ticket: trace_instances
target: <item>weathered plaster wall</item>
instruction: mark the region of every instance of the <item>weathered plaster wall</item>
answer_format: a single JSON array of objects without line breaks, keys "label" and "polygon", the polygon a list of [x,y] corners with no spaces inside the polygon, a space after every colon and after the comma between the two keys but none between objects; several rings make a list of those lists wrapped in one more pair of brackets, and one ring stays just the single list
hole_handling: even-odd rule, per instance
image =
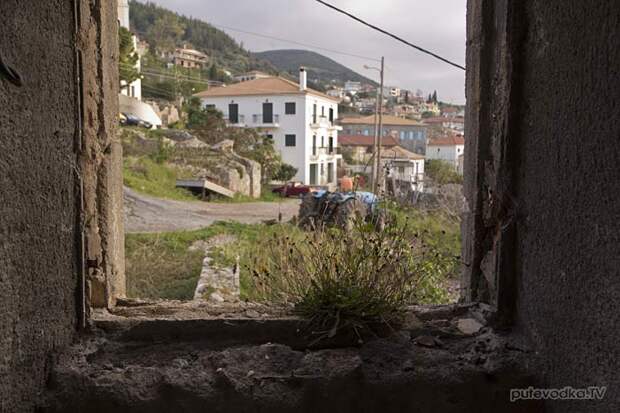
[{"label": "weathered plaster wall", "polygon": [[[114,140],[117,111],[118,80],[115,68],[118,57],[116,8],[114,2],[106,0],[49,0],[3,0],[0,4],[0,51],[6,60],[23,78],[23,87],[17,87],[0,78],[0,412],[32,411],[44,387],[52,357],[72,341],[77,328],[85,323],[85,308],[88,304],[111,305],[116,297],[124,295],[121,152],[120,143]],[[100,296],[90,293],[97,288],[97,279],[101,279]],[[88,267],[88,284],[82,280],[84,266]]]},{"label": "weathered plaster wall", "polygon": [[38,395],[44,387],[51,354],[71,342],[76,326],[76,289],[78,285],[77,210],[75,131],[76,127],[76,98],[73,6],[71,1],[3,0],[0,4],[0,51],[8,64],[17,70],[23,79],[23,87],[19,88],[0,78],[0,412],[26,412],[31,410]]},{"label": "weathered plaster wall", "polygon": [[83,133],[79,160],[82,173],[84,218],[85,253],[88,270],[86,290],[87,303],[95,307],[113,306],[117,297],[124,297],[126,290],[124,267],[124,234],[122,192],[122,146],[116,132],[118,120],[118,97],[119,85],[117,68],[118,62],[118,26],[116,2],[108,0],[80,0],[77,43],[82,57],[83,117]]},{"label": "weathered plaster wall", "polygon": [[466,268],[464,280],[470,297],[486,300],[498,307],[499,322],[510,323],[530,339],[540,361],[535,367],[548,387],[608,386],[603,402],[548,402],[550,412],[616,411],[620,403],[620,328],[620,115],[620,2],[553,2],[541,0],[515,1],[470,0],[468,6],[468,91],[466,188],[469,209],[464,226],[467,235],[464,250]]}]

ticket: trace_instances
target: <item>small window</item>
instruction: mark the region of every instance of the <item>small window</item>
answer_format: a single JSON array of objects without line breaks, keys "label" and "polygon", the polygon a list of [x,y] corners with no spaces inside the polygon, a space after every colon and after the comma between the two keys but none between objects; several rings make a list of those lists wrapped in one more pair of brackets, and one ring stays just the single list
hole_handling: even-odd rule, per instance
[{"label": "small window", "polygon": [[285,114],[288,115],[295,115],[296,113],[296,103],[294,102],[286,102],[285,105]]},{"label": "small window", "polygon": [[292,134],[289,134],[285,135],[285,146],[288,147],[295,147],[296,145],[296,135]]},{"label": "small window", "polygon": [[216,105],[214,104],[207,104],[206,106],[205,104],[205,109],[208,110],[214,110],[216,109]]},{"label": "small window", "polygon": [[271,134],[266,134],[265,137],[266,139],[273,140],[273,135]]},{"label": "small window", "polygon": [[398,169],[399,174],[402,175],[404,174],[405,170],[404,166],[399,166]]}]

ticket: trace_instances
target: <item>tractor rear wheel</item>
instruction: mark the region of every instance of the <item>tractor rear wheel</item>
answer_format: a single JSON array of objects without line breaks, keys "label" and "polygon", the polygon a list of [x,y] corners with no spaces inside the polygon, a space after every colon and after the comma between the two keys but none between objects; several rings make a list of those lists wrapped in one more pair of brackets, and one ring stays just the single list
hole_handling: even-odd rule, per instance
[{"label": "tractor rear wheel", "polygon": [[298,218],[299,226],[303,228],[311,228],[315,223],[318,212],[317,210],[319,205],[320,199],[318,199],[310,192],[303,196],[299,211]]},{"label": "tractor rear wheel", "polygon": [[367,213],[367,209],[364,203],[356,198],[350,198],[339,205],[336,214],[335,221],[338,226],[348,231],[352,230],[357,220],[365,220]]}]

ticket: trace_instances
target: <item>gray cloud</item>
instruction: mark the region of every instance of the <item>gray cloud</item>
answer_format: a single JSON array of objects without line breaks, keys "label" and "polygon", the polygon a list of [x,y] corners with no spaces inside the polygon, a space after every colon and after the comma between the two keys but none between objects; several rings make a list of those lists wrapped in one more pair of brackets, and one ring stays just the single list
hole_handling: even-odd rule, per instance
[{"label": "gray cloud", "polygon": [[[160,5],[186,15],[202,19],[210,23],[297,41],[364,56],[386,56],[386,83],[415,90],[419,88],[427,94],[437,89],[440,99],[464,104],[464,71],[447,65],[360,24],[311,0],[150,0]],[[349,11],[414,43],[431,50],[461,65],[465,64],[465,24],[466,0],[330,0],[333,4]],[[301,48],[282,42],[258,37],[229,30],[224,30],[252,51],[276,49]],[[362,68],[366,61],[319,50],[319,52],[369,77],[375,76],[376,72],[369,72]]]}]

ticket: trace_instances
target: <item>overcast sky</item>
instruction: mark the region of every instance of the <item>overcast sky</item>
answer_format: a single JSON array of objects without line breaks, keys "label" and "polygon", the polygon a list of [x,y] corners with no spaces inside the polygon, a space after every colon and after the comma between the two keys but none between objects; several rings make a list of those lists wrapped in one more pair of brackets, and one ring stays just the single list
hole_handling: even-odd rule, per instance
[{"label": "overcast sky", "polygon": [[[185,15],[196,17],[215,25],[219,25],[310,44],[363,56],[378,57],[384,55],[386,59],[386,84],[403,87],[413,90],[420,89],[427,94],[436,89],[441,100],[457,103],[464,103],[464,71],[446,64],[396,41],[324,6],[313,0],[150,0],[155,3]],[[336,6],[349,11],[370,22],[461,65],[465,66],[465,42],[466,0],[327,0]],[[224,29],[231,37],[243,42],[245,48],[254,51],[277,49],[305,48],[298,46]],[[315,50],[371,78],[377,78],[377,73],[363,69],[364,64],[377,64],[360,59],[320,50]]]}]

